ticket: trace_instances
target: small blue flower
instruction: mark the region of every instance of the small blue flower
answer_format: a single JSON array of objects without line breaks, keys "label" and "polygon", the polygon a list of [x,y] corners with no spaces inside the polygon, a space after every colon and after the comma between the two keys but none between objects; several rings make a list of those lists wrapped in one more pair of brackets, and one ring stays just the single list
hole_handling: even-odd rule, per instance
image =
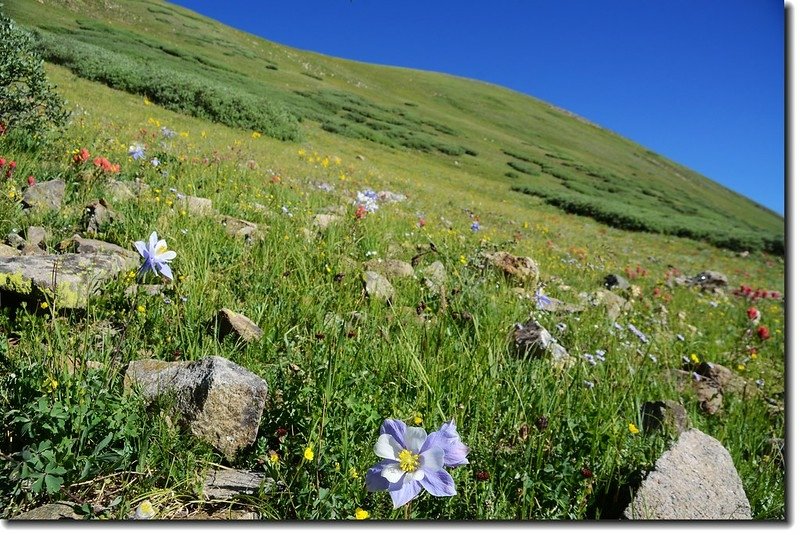
[{"label": "small blue flower", "polygon": [[553,303],[551,299],[545,294],[540,287],[536,292],[534,299],[538,309],[545,309]]},{"label": "small blue flower", "polygon": [[472,222],[471,227],[470,227],[473,232],[477,232],[479,231],[481,227],[478,221],[476,220]]},{"label": "small blue flower", "polygon": [[150,162],[153,167],[156,167],[160,165],[160,160],[157,158],[155,157],[151,159]]},{"label": "small blue flower", "polygon": [[165,239],[159,240],[155,231],[150,236],[148,243],[141,241],[134,242],[134,244],[140,254],[144,259],[144,263],[140,268],[138,273],[140,278],[151,269],[157,276],[159,272],[168,279],[173,280],[173,275],[168,263],[176,257],[176,252],[168,250]]},{"label": "small blue flower", "polygon": [[137,143],[129,147],[128,154],[130,156],[135,160],[139,160],[145,158],[145,149],[143,145]]},{"label": "small blue flower", "polygon": [[169,139],[174,137],[176,134],[176,132],[166,127],[161,127],[161,132],[162,136]]}]

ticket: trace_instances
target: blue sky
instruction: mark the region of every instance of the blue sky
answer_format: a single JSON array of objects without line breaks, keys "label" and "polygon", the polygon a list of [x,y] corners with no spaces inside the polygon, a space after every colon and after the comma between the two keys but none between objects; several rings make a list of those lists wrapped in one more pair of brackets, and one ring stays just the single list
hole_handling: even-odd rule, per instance
[{"label": "blue sky", "polygon": [[782,214],[784,209],[784,2],[779,0],[365,0],[246,1],[178,0],[174,2],[229,25],[285,45],[353,60],[442,72],[492,82],[533,96],[582,116],[694,170]]}]

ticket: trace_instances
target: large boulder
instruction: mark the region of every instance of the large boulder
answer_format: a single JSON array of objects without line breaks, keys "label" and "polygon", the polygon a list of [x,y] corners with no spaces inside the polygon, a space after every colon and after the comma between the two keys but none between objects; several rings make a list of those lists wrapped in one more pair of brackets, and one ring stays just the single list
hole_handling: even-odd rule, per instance
[{"label": "large boulder", "polygon": [[23,520],[43,521],[62,520],[81,520],[84,516],[75,513],[76,504],[72,502],[56,502],[43,505],[11,518],[10,521]]},{"label": "large boulder", "polygon": [[122,271],[137,268],[137,260],[131,255],[127,256],[113,253],[94,253],[92,254],[74,254],[7,257],[0,257],[0,294],[35,302],[48,301],[60,308],[85,308],[90,296],[98,292],[103,285]]},{"label": "large boulder", "polygon": [[654,470],[648,474],[625,511],[623,516],[628,519],[667,520],[743,520],[752,518],[751,508],[730,454],[719,441],[694,428],[681,434],[677,442],[657,460]]},{"label": "large boulder", "polygon": [[223,454],[227,459],[232,460],[239,449],[251,445],[256,438],[267,395],[267,384],[263,379],[244,368],[220,356],[210,356],[198,361],[188,362],[167,362],[150,359],[134,361],[128,365],[124,382],[126,389],[137,388],[145,399],[151,401],[161,395],[170,394],[175,396],[176,408],[180,412],[183,422],[194,435],[208,442]]}]

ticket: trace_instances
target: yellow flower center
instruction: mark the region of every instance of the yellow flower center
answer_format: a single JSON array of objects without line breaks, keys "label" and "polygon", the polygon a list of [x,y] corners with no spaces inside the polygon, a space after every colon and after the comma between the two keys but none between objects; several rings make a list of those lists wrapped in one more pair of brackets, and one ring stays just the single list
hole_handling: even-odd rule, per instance
[{"label": "yellow flower center", "polygon": [[418,454],[413,454],[410,450],[404,449],[398,454],[399,465],[402,470],[406,472],[413,472],[417,470],[420,463],[419,459],[420,455]]},{"label": "yellow flower center", "polygon": [[167,252],[168,248],[165,243],[162,245],[156,248],[156,251],[155,251],[157,255],[160,255],[166,252]]}]

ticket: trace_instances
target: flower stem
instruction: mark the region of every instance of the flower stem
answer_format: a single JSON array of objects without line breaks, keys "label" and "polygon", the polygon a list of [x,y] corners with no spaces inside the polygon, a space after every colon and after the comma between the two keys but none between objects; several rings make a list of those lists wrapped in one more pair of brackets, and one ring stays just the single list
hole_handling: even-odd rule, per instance
[{"label": "flower stem", "polygon": [[411,502],[408,502],[405,506],[405,518],[406,520],[410,520],[411,516]]}]

